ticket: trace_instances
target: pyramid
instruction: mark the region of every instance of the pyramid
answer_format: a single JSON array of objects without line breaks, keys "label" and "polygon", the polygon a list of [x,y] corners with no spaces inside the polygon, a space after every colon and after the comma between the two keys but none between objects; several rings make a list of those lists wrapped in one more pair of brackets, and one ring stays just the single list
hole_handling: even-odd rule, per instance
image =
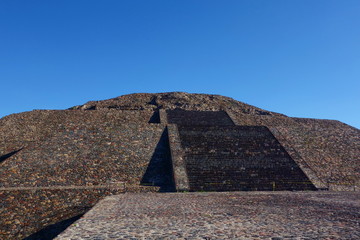
[{"label": "pyramid", "polygon": [[360,173],[360,130],[338,121],[291,117],[252,106],[227,97],[216,95],[173,92],[156,94],[144,93],[126,95],[104,101],[92,101],[64,110],[37,110],[6,116],[0,120],[0,195],[3,200],[1,211],[3,217],[0,221],[0,239],[22,239],[52,224],[66,224],[67,220],[80,216],[106,195],[128,192],[215,191],[293,191],[316,190],[351,191],[359,189]]}]

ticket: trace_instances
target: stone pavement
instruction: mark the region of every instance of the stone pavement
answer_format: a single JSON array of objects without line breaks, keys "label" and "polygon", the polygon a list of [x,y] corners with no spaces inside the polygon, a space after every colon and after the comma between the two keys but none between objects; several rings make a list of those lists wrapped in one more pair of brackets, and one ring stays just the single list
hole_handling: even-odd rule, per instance
[{"label": "stone pavement", "polygon": [[94,240],[109,239],[267,239],[271,240],[292,239],[360,239],[360,192],[221,192],[202,192],[200,193],[142,193],[138,194],[130,193],[108,197],[101,201],[91,210],[57,237],[56,240],[90,239]]}]

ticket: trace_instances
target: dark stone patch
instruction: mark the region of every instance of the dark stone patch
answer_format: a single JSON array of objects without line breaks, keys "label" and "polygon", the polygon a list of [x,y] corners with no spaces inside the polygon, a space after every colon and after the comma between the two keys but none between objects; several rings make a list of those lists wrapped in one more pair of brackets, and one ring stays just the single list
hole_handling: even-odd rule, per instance
[{"label": "dark stone patch", "polygon": [[62,232],[68,227],[83,216],[83,214],[82,214],[63,220],[54,224],[50,225],[35,233],[23,239],[24,240],[51,240],[53,239]]},{"label": "dark stone patch", "polygon": [[150,101],[149,100],[148,104],[156,106],[158,106],[157,99],[157,97],[155,96],[153,97],[152,97]]},{"label": "dark stone patch", "polygon": [[150,119],[148,123],[160,123],[160,116],[159,111],[154,111],[154,112]]},{"label": "dark stone patch", "polygon": [[178,108],[173,110],[168,110],[166,111],[168,119],[168,123],[174,124],[185,125],[221,125],[219,126],[226,125],[234,125],[233,121],[231,119],[227,114],[225,111],[191,111],[183,110]]},{"label": "dark stone patch", "polygon": [[160,187],[160,192],[171,192],[175,191],[175,186],[173,178],[173,173],[171,161],[170,147],[169,145],[168,132],[167,128],[165,128],[158,143],[152,156],[146,171],[141,181],[141,185],[145,185],[156,186]]},{"label": "dark stone patch", "polygon": [[85,109],[87,110],[96,110],[96,106],[94,105],[93,106],[89,106],[89,107]]},{"label": "dark stone patch", "polygon": [[23,149],[18,149],[20,150],[16,150],[7,154],[0,156],[0,163],[2,163],[4,161],[17,153]]}]

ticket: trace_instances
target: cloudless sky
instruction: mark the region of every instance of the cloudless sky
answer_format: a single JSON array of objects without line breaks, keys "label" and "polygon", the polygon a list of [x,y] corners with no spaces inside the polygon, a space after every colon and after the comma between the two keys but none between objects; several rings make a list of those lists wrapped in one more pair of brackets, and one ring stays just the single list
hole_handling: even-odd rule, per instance
[{"label": "cloudless sky", "polygon": [[82,0],[0,0],[0,117],[10,114],[35,109],[64,109],[93,100],[101,100],[132,93],[182,91],[193,93],[210,93],[224,95],[258,107],[296,117],[335,119],[360,128],[360,0],[233,0],[106,0],[102,1]]}]

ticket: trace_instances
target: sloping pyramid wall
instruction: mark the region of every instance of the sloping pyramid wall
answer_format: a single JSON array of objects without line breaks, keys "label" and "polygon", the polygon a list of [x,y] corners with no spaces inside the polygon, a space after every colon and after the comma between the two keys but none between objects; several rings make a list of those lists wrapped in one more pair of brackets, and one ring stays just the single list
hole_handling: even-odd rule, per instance
[{"label": "sloping pyramid wall", "polygon": [[36,111],[12,115],[0,120],[0,157],[1,162],[0,175],[0,239],[10,239],[15,240],[22,239],[52,224],[58,223],[82,214],[106,196],[125,192],[158,191],[158,186],[141,186],[140,183],[151,159],[160,158],[154,152],[166,126],[162,124],[149,124],[153,111],[110,110],[106,111],[69,111]]},{"label": "sloping pyramid wall", "polygon": [[[283,173],[292,168],[291,159],[295,162],[317,188],[321,188],[314,180],[314,174],[329,190],[344,191],[359,191],[360,130],[338,121],[330,120],[290,118],[284,115],[268,111],[219,95],[176,93],[132,94],[102,101],[94,101],[66,110],[37,110],[10,115],[0,119],[0,217],[0,239],[22,239],[50,224],[56,223],[80,215],[102,198],[110,194],[145,191],[170,191],[172,187],[172,171],[175,175],[184,174],[186,181],[176,181],[176,189],[189,190],[189,180],[186,173],[186,159],[198,159],[196,149],[198,142],[193,144],[184,152],[183,146],[189,143],[181,142],[178,129],[182,132],[182,139],[191,133],[206,141],[217,143],[218,155],[204,151],[206,157],[219,158],[218,164],[219,168],[227,165],[221,162],[228,154],[222,150],[220,133],[228,126],[266,126],[289,154],[291,158],[282,163],[287,167],[277,176],[286,177]],[[250,134],[251,131],[260,131],[275,145],[253,151],[256,156],[262,154],[271,160],[272,156],[266,155],[268,150],[279,146],[266,129],[240,130],[236,128],[227,130],[230,135]],[[248,188],[241,185],[240,190],[255,189],[253,182],[258,180],[260,176],[249,172]],[[267,180],[277,191],[281,185],[277,178]],[[217,128],[209,132],[199,131],[198,124]],[[171,159],[174,165],[174,152],[180,156],[177,168],[171,167]],[[169,123],[167,126],[166,110],[173,110],[178,108],[188,111],[168,111]],[[244,153],[249,161],[253,159],[251,153]],[[279,148],[277,152],[279,159],[283,151]],[[241,136],[233,138],[241,143]],[[267,173],[269,168],[264,168],[261,173]],[[172,145],[169,153],[168,141]],[[216,141],[209,137],[215,135]],[[233,152],[240,151],[234,147]],[[220,192],[223,187],[215,190]]]},{"label": "sloping pyramid wall", "polygon": [[[317,190],[314,186],[296,163],[289,155],[277,140],[272,134],[267,127],[259,126],[235,126],[225,112],[220,111],[208,112],[186,111],[177,110],[173,111],[167,111],[167,121],[170,123],[177,123],[179,136],[184,154],[184,159],[190,191],[228,191],[251,190]],[[185,124],[181,124],[183,119]]]}]

